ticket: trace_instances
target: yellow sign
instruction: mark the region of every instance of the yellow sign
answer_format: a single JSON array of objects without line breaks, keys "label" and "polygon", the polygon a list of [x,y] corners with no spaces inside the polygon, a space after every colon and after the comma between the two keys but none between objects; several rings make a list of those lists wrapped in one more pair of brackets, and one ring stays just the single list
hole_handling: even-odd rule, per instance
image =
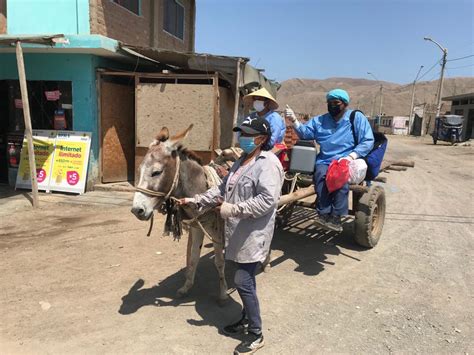
[{"label": "yellow sign", "polygon": [[87,147],[87,143],[83,142],[70,142],[62,140],[57,140],[56,145],[52,176],[53,180],[52,185],[62,186],[74,186],[78,184],[80,180],[84,178],[84,163]]},{"label": "yellow sign", "polygon": [[[39,188],[48,191],[60,191],[80,193],[84,193],[86,181],[91,139],[91,134],[87,132],[61,131],[33,131],[38,184]],[[20,188],[31,188],[29,171],[28,152],[26,140],[24,140],[16,186]]]},{"label": "yellow sign", "polygon": [[[51,167],[56,135],[56,131],[40,131],[33,131],[33,140],[38,188],[42,190],[48,190],[50,179]],[[31,188],[29,161],[27,140],[24,138],[21,154],[16,186],[20,188]]]}]

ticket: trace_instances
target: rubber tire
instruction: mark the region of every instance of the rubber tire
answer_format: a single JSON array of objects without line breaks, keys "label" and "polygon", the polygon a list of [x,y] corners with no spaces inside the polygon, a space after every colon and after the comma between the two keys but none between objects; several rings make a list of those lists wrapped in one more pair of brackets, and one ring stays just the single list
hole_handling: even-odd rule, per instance
[{"label": "rubber tire", "polygon": [[[361,246],[367,248],[372,248],[376,246],[382,233],[385,217],[386,205],[385,192],[382,186],[377,185],[370,188],[368,192],[364,193],[360,198],[355,211],[355,231],[354,238],[356,243]],[[376,206],[378,210],[378,218],[377,225],[374,230],[373,222],[374,224],[373,215]]]}]

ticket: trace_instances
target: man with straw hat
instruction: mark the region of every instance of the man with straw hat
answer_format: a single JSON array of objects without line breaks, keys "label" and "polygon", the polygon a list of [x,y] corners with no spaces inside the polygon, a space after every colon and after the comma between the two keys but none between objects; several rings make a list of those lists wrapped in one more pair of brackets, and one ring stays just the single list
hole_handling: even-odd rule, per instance
[{"label": "man with straw hat", "polygon": [[270,124],[271,134],[271,138],[269,143],[272,148],[275,144],[282,143],[284,140],[286,129],[285,123],[281,116],[275,111],[278,107],[278,103],[276,101],[268,91],[267,89],[262,88],[243,97],[244,103],[249,106],[256,110],[250,114],[248,118],[263,118]]}]

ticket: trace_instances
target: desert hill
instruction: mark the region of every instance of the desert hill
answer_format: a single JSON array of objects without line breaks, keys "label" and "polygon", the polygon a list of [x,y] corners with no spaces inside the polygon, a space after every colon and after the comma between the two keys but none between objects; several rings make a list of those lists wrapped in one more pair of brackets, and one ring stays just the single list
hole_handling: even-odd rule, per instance
[{"label": "desert hill", "polygon": [[[287,103],[297,112],[314,115],[326,112],[325,94],[333,88],[341,88],[347,90],[351,97],[351,107],[360,109],[368,115],[372,113],[375,98],[375,114],[378,114],[380,107],[380,84],[383,84],[383,111],[386,115],[401,116],[408,116],[410,110],[412,83],[403,85],[394,83],[363,79],[345,78],[329,78],[324,80],[310,79],[292,79],[284,81],[278,93],[277,100],[283,109]],[[454,78],[446,78],[444,82],[442,97],[474,92],[474,77],[458,77]],[[438,80],[428,82],[423,81],[416,83],[415,105],[426,103],[431,104],[436,103],[436,95]],[[449,110],[449,102],[442,107],[442,111]]]}]

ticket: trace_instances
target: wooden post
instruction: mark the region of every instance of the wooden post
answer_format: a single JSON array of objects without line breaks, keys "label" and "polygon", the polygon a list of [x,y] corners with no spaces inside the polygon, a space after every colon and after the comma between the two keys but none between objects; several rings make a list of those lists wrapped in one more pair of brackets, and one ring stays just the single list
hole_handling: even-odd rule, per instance
[{"label": "wooden post", "polygon": [[38,188],[36,168],[32,132],[32,126],[31,121],[27,85],[22,48],[20,41],[16,41],[16,52],[17,62],[23,107],[23,112],[25,124],[25,134],[27,139],[28,147],[29,166],[33,198],[33,207],[35,208],[39,207],[38,194]]},{"label": "wooden post", "polygon": [[[233,123],[233,127],[237,126],[239,108],[240,100],[240,96],[241,64],[241,59],[238,59],[236,66],[236,72],[234,100],[235,100],[234,104]],[[232,140],[231,145],[234,146],[236,142],[236,134],[232,133]]]},{"label": "wooden post", "polygon": [[213,132],[212,141],[211,154],[211,158],[213,161],[216,157],[215,149],[219,148],[220,144],[220,106],[219,83],[219,76],[217,72],[213,75],[214,95],[214,102],[213,125]]}]

